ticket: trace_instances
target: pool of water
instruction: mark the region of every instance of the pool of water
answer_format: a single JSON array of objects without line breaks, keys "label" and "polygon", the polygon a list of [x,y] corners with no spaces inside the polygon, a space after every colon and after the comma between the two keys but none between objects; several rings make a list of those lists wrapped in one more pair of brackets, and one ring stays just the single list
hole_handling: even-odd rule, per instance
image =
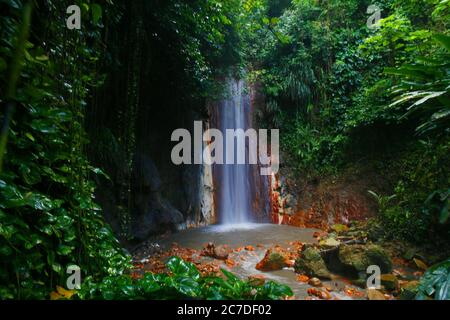
[{"label": "pool of water", "polygon": [[168,247],[174,242],[184,247],[195,249],[201,249],[207,242],[213,242],[217,245],[227,245],[231,247],[236,247],[248,245],[256,246],[257,244],[270,245],[276,244],[285,245],[292,241],[300,241],[304,243],[313,243],[316,241],[313,237],[313,233],[318,230],[312,229],[304,229],[284,225],[268,224],[246,223],[245,224],[215,225],[199,228],[182,230],[161,241],[160,244],[163,247]]},{"label": "pool of water", "polygon": [[[198,250],[204,247],[208,242],[212,242],[216,245],[226,245],[232,249],[250,245],[254,247],[254,251],[249,251],[243,250],[239,252],[232,252],[229,257],[238,262],[236,266],[230,268],[223,264],[223,267],[231,271],[242,279],[245,279],[252,275],[259,274],[263,274],[266,279],[273,280],[290,286],[294,292],[296,299],[302,299],[308,296],[307,289],[311,287],[307,284],[296,280],[297,275],[292,268],[286,268],[282,270],[267,272],[263,272],[255,268],[256,264],[263,258],[266,250],[276,245],[287,248],[290,246],[293,241],[299,241],[303,243],[315,243],[318,241],[312,236],[317,229],[300,228],[283,225],[267,224],[245,223],[246,224],[226,225],[214,225],[200,228],[183,230],[173,234],[165,239],[159,241],[159,245],[164,249],[168,249],[174,242],[180,246]],[[334,280],[332,281],[323,281],[324,285],[333,289],[332,296],[339,299],[351,299],[339,292],[347,283],[341,280]],[[198,259],[212,260],[212,258],[197,256]]]}]

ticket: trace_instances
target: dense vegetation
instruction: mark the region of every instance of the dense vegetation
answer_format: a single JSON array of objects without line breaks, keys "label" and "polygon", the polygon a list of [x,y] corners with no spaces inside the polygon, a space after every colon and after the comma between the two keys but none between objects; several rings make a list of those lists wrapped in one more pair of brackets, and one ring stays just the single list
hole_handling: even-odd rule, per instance
[{"label": "dense vegetation", "polygon": [[[282,136],[283,146],[290,160],[287,166],[296,168],[300,176],[316,176],[342,173],[346,167],[372,165],[392,180],[392,194],[375,194],[377,199],[386,204],[381,207],[380,219],[388,236],[394,236],[419,242],[437,233],[447,240],[449,236],[448,220],[449,170],[449,41],[448,30],[449,6],[447,1],[293,1],[285,10],[269,16],[266,29],[260,29],[257,42],[245,47],[245,52],[250,58],[253,77],[262,83],[267,99],[266,109],[261,116],[270,125],[281,128],[286,133]],[[370,17],[366,12],[370,4],[381,8],[381,21],[369,29]],[[270,2],[264,13],[275,12],[271,6],[279,7],[278,2]]]},{"label": "dense vegetation", "polygon": [[83,299],[138,299],[212,299],[217,300],[232,299],[236,300],[241,299],[251,300],[270,299],[277,299],[294,295],[289,287],[270,281],[262,285],[257,285],[247,281],[243,281],[231,273],[223,269],[221,271],[225,277],[210,276],[206,277],[202,277],[194,264],[186,262],[178,257],[173,257],[166,263],[171,275],[161,274],[146,273],[143,278],[134,280],[128,276],[112,276],[104,278],[100,284],[91,283],[91,279],[87,279],[84,287],[77,295]]},{"label": "dense vegetation", "polygon": [[[448,0],[394,0],[370,1],[348,0],[281,0],[109,1],[75,0],[82,10],[83,22],[81,30],[66,29],[66,9],[72,2],[51,0],[44,1],[2,0],[0,4],[0,97],[2,122],[0,150],[0,299],[46,299],[57,286],[64,286],[67,266],[74,264],[82,268],[85,282],[79,298],[276,298],[292,294],[288,288],[270,282],[262,286],[254,286],[226,272],[226,279],[201,277],[195,267],[176,258],[169,261],[170,274],[152,275],[136,280],[129,277],[130,257],[116,238],[127,239],[128,231],[131,175],[136,147],[136,126],[140,112],[139,91],[144,80],[176,97],[174,103],[197,107],[221,91],[215,80],[222,77],[231,69],[236,73],[244,70],[249,81],[260,84],[266,100],[265,107],[260,113],[260,121],[267,126],[281,129],[282,147],[288,160],[284,165],[302,176],[340,175],[349,167],[370,165],[392,181],[390,194],[372,193],[379,203],[380,214],[372,224],[383,227],[384,237],[448,245],[450,235],[449,207],[450,119],[450,38],[449,34],[450,6]],[[114,179],[114,171],[96,167],[113,160],[103,158],[101,134],[92,118],[106,116],[116,131],[106,138],[124,151],[127,169],[120,177],[121,233],[114,235],[102,215],[102,209],[95,201],[95,181]],[[420,297],[433,296],[435,284],[444,289],[449,261],[426,273]],[[372,3],[381,8],[382,20],[373,28],[367,27],[367,9]],[[127,91],[112,113],[108,107],[115,97],[106,88]],[[438,288],[436,298],[446,297]],[[123,42],[130,49],[124,54]]]}]

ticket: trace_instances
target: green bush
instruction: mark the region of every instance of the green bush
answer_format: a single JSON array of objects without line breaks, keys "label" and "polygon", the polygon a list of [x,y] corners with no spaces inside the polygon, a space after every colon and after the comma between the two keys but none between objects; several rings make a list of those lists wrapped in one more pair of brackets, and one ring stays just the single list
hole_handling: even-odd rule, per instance
[{"label": "green bush", "polygon": [[170,274],[164,273],[160,274],[146,273],[142,278],[134,279],[128,275],[116,276],[112,276],[104,278],[101,283],[96,283],[90,278],[86,279],[83,284],[81,290],[77,293],[77,297],[81,299],[103,299],[107,300],[116,299],[204,299],[214,300],[235,299],[260,300],[261,299],[279,299],[294,295],[289,287],[270,281],[262,285],[255,285],[247,281],[242,281],[234,275],[226,270],[222,269],[223,277],[212,276],[206,277],[202,277],[194,264],[184,261],[178,257],[171,257],[166,264]]},{"label": "green bush", "polygon": [[[38,39],[41,35],[35,34],[26,42],[23,61],[15,98],[6,102],[15,104],[15,111],[10,122],[7,147],[0,179],[0,299],[45,299],[58,284],[65,283],[67,266],[74,264],[80,266],[84,273],[99,278],[106,275],[119,274],[127,267],[129,260],[104,220],[99,207],[94,201],[95,186],[91,178],[102,171],[91,166],[84,152],[84,148],[88,141],[83,125],[85,108],[93,87],[102,84],[96,68],[96,61],[102,57],[102,50],[97,50],[101,40],[101,34],[96,27],[99,22],[86,20],[82,31],[74,31],[67,35],[65,24],[61,22],[59,12],[65,12],[64,2],[46,1],[35,13],[37,21],[42,13],[45,17],[45,41]],[[8,86],[7,73],[16,58],[15,48],[17,39],[17,32],[21,25],[22,1],[7,1],[0,4],[4,13],[0,19],[0,38],[2,43],[0,53],[0,85],[0,93],[5,92]]]},{"label": "green bush", "polygon": [[450,173],[446,165],[450,160],[450,143],[445,141],[422,141],[410,143],[403,152],[395,154],[381,169],[383,174],[397,181],[392,195],[379,195],[371,191],[370,192],[378,204],[378,221],[381,225],[387,238],[407,239],[414,242],[437,241],[445,241],[450,234],[448,218]]},{"label": "green bush", "polygon": [[418,288],[418,292],[416,296],[416,300],[421,300],[428,299],[432,298],[436,300],[450,300],[450,259],[449,259],[433,266],[428,269],[425,273],[421,280]]}]

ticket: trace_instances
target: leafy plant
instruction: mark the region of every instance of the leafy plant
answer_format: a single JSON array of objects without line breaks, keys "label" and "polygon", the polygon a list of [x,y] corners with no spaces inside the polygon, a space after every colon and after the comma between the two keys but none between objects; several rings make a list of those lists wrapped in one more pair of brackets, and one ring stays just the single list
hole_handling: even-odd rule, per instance
[{"label": "leafy plant", "polygon": [[422,300],[432,298],[436,300],[450,300],[450,259],[446,260],[429,268],[421,279],[420,283],[416,297],[417,300]]},{"label": "leafy plant", "polygon": [[255,285],[247,281],[242,281],[234,275],[226,270],[222,269],[223,277],[212,276],[206,277],[202,277],[194,264],[185,261],[180,258],[175,256],[170,258],[166,265],[170,273],[152,274],[154,273],[145,273],[142,278],[134,279],[127,275],[105,277],[100,284],[93,282],[91,278],[86,279],[77,295],[81,299],[189,299],[211,299],[215,300],[234,299],[247,299],[251,300],[268,299],[281,299],[288,296],[294,295],[289,287],[270,281],[262,285]]},{"label": "leafy plant", "polygon": [[[129,257],[125,254],[101,215],[100,208],[94,201],[95,186],[90,177],[102,171],[91,166],[83,150],[88,141],[83,125],[84,109],[93,87],[101,84],[95,65],[103,51],[95,50],[100,42],[100,33],[91,32],[99,21],[85,21],[84,28],[78,35],[75,31],[67,35],[64,23],[53,23],[60,19],[59,12],[65,12],[64,2],[46,0],[35,14],[37,21],[49,24],[40,30],[35,30],[32,24],[32,37],[26,41],[22,69],[15,96],[16,112],[9,128],[9,139],[0,181],[0,299],[45,299],[56,285],[65,283],[67,266],[73,264],[80,266],[84,274],[98,278],[106,275],[119,274],[129,265]],[[14,61],[17,33],[20,24],[16,19],[24,7],[22,1],[2,1],[0,5],[4,14],[0,19],[0,61]],[[5,75],[6,70],[0,68],[0,92],[4,92],[8,84]],[[46,34],[37,34],[44,29]],[[99,19],[97,7],[95,16]],[[89,8],[89,2],[83,6]]]},{"label": "leafy plant", "polygon": [[426,213],[431,214],[435,213],[438,218],[440,223],[443,224],[448,221],[450,215],[449,211],[450,203],[450,188],[445,190],[439,190],[432,192],[426,200],[424,204]]},{"label": "leafy plant", "polygon": [[377,194],[376,192],[369,190],[368,192],[377,202],[380,212],[385,212],[386,210],[389,206],[392,200],[396,198],[396,195],[385,196]]},{"label": "leafy plant", "polygon": [[432,57],[419,57],[416,64],[405,64],[398,68],[386,68],[387,73],[401,76],[402,82],[393,91],[399,96],[391,106],[399,104],[409,103],[408,111],[402,117],[418,116],[422,122],[416,129],[419,134],[429,133],[431,131],[448,131],[450,119],[450,36],[442,34],[438,34],[433,37],[440,45],[442,50],[437,50]]}]

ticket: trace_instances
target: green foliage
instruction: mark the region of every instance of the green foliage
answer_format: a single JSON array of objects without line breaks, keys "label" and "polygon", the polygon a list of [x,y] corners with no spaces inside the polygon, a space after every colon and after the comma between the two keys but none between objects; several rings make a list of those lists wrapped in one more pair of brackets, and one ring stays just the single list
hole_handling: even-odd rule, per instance
[{"label": "green foliage", "polygon": [[285,126],[288,130],[286,134],[281,137],[281,142],[284,148],[293,158],[292,162],[297,165],[293,168],[301,172],[312,172],[333,173],[335,169],[336,163],[339,159],[338,155],[340,150],[345,143],[345,137],[339,134],[332,136],[317,130],[307,123],[301,122],[298,118],[289,126],[285,124]]},{"label": "green foliage", "polygon": [[[395,197],[372,194],[379,203],[379,219],[388,238],[399,237],[417,241],[449,234],[449,93],[449,6],[447,0],[384,0],[375,2],[383,8],[383,19],[375,30],[366,29],[366,8],[373,1],[345,0],[323,1],[308,0],[154,1],[137,2],[76,0],[84,16],[82,30],[67,30],[63,13],[71,1],[32,1],[39,9],[34,12],[29,41],[21,20],[25,0],[0,1],[0,104],[16,111],[1,113],[2,131],[0,145],[0,161],[4,160],[0,178],[0,298],[46,298],[56,285],[64,285],[66,265],[78,264],[86,281],[78,297],[85,299],[171,298],[220,299],[278,299],[292,294],[289,288],[270,282],[257,287],[223,270],[223,277],[202,277],[193,265],[176,258],[168,262],[169,274],[147,274],[140,280],[123,274],[129,265],[129,259],[103,220],[100,207],[95,203],[93,176],[104,173],[90,164],[84,152],[89,142],[85,129],[86,109],[93,106],[92,92],[106,80],[102,67],[120,67],[122,50],[104,47],[110,43],[120,46],[117,39],[130,38],[133,47],[127,72],[126,103],[118,112],[119,128],[104,132],[97,151],[106,159],[108,151],[123,152],[128,171],[121,191],[130,192],[137,118],[139,113],[139,92],[141,77],[151,77],[169,92],[182,95],[175,102],[198,102],[219,92],[214,81],[233,65],[247,69],[249,81],[261,84],[267,104],[259,110],[263,125],[282,129],[281,142],[290,166],[305,176],[338,172],[346,163],[395,150],[383,167],[396,182],[392,187]],[[429,270],[422,281],[421,297],[448,298],[448,261]],[[121,31],[122,37],[113,36],[126,10],[131,10],[131,30]],[[367,155],[363,146],[372,147],[380,139],[382,147]],[[427,141],[409,135],[409,128],[415,128]],[[129,194],[118,202],[123,209],[131,203]],[[391,135],[382,136],[388,127]]]},{"label": "green foliage", "polygon": [[450,300],[450,259],[446,260],[429,268],[421,279],[420,283],[416,297],[417,300],[421,300],[428,299],[432,298],[436,300]]},{"label": "green foliage", "polygon": [[394,88],[394,92],[400,97],[390,106],[407,103],[410,104],[404,117],[415,116],[419,117],[422,123],[416,129],[419,134],[429,133],[430,131],[447,132],[450,124],[450,37],[442,34],[438,34],[434,36],[443,49],[438,50],[433,53],[432,57],[419,57],[416,64],[407,64],[395,69],[391,68],[387,69],[389,73],[402,76],[402,80],[401,84]]},{"label": "green foliage", "polygon": [[399,173],[394,177],[397,181],[392,197],[372,193],[379,206],[379,214],[378,218],[384,230],[385,237],[389,238],[406,239],[413,242],[422,243],[431,239],[436,242],[443,241],[450,235],[450,230],[447,222],[448,216],[448,189],[444,188],[450,184],[450,174],[446,165],[450,161],[449,154],[450,145],[446,142],[440,143],[429,141],[421,141],[419,145],[413,144],[401,154],[397,154],[395,160],[387,170],[386,174]]},{"label": "green foliage", "polygon": [[450,189],[442,190],[437,190],[431,193],[425,202],[425,207],[424,212],[429,215],[435,215],[439,217],[439,223],[444,224],[447,222],[450,216],[449,210],[450,204]]},{"label": "green foliage", "polygon": [[368,193],[376,200],[380,211],[382,212],[386,211],[389,207],[390,203],[396,196],[394,193],[394,195],[386,196],[380,195],[373,191],[369,190]]},{"label": "green foliage", "polygon": [[167,263],[167,267],[170,273],[155,274],[146,272],[142,278],[134,279],[127,275],[104,278],[101,283],[95,283],[89,278],[83,283],[82,288],[77,294],[80,299],[104,299],[108,300],[115,299],[201,299],[215,300],[236,299],[258,300],[265,299],[281,299],[288,296],[294,295],[289,287],[270,281],[262,285],[258,286],[252,284],[248,281],[242,281],[234,275],[226,270],[222,269],[223,277],[210,276],[208,277],[202,277],[194,264],[184,261],[178,257],[171,257]]},{"label": "green foliage", "polygon": [[[102,54],[93,46],[87,47],[88,38],[99,45],[100,32],[90,31],[100,20],[98,7],[91,26],[85,22],[85,31],[69,34],[58,12],[65,12],[64,3],[50,1],[40,7],[36,17],[40,24],[46,21],[39,18],[42,13],[51,22],[53,18],[62,23],[48,23],[44,42],[36,34],[26,42],[24,54],[25,58],[16,93],[16,109],[9,130],[9,142],[0,181],[0,299],[45,299],[56,285],[65,283],[67,265],[77,264],[85,274],[97,277],[121,273],[128,264],[128,260],[109,228],[104,222],[98,206],[94,202],[94,185],[89,177],[101,171],[90,166],[83,151],[87,138],[83,128],[83,114],[91,88],[101,83],[95,69],[95,64]],[[16,19],[22,8],[21,1],[8,1],[1,4],[4,15],[0,20],[1,46],[0,54],[2,62],[13,60],[18,23]],[[2,69],[0,76],[0,91],[4,92],[7,83]],[[52,11],[54,5],[61,11]]]},{"label": "green foliage", "polygon": [[[138,112],[141,60],[137,60],[145,42],[144,34],[160,47],[163,42],[167,47],[157,50],[152,47],[150,55],[163,54],[163,59],[169,59],[168,67],[177,72],[174,78],[182,89],[183,98],[202,98],[212,95],[214,80],[221,69],[240,62],[240,55],[237,51],[240,1],[173,1],[169,3],[153,1],[139,2],[143,6],[136,7],[124,1],[102,2],[88,0],[66,1],[38,1],[39,9],[34,12],[30,38],[26,42],[18,40],[23,0],[1,1],[0,36],[0,91],[2,104],[11,102],[13,96],[4,94],[8,89],[8,74],[17,75],[18,84],[14,97],[16,111],[7,130],[9,138],[0,184],[0,299],[45,299],[56,286],[64,286],[67,275],[66,266],[74,264],[80,266],[87,291],[79,293],[81,298],[187,298],[277,298],[292,294],[289,288],[269,282],[261,287],[255,287],[225,272],[226,278],[201,278],[194,266],[173,258],[169,263],[170,275],[147,275],[141,280],[134,280],[122,273],[130,266],[130,259],[103,220],[101,209],[95,202],[93,176],[104,173],[90,164],[85,153],[89,140],[84,128],[87,109],[96,103],[92,97],[94,90],[102,85],[106,78],[102,72],[105,65],[115,67],[121,63],[115,60],[113,49],[104,47],[110,42],[111,32],[121,22],[125,9],[132,12],[131,30],[121,31],[138,42],[131,55],[132,68],[128,69],[127,103],[119,116],[120,120],[127,119],[125,134],[109,142],[117,149],[125,147],[127,164],[132,170],[132,161],[135,145],[135,123]],[[70,30],[66,28],[64,13],[69,4],[77,4],[82,8],[83,21],[81,30]],[[9,72],[13,65],[17,65],[17,49],[24,57],[22,72]],[[268,26],[276,25],[276,19],[270,19]],[[9,119],[8,115],[2,114],[2,120]]]},{"label": "green foliage", "polygon": [[[259,49],[251,51],[252,81],[261,83],[266,97],[266,105],[260,115],[265,124],[281,128],[281,147],[286,154],[286,166],[294,168],[300,178],[345,173],[345,168],[368,159],[382,163],[381,169],[388,179],[394,198],[374,194],[380,205],[379,223],[383,226],[387,237],[396,237],[419,241],[439,235],[445,238],[448,234],[448,224],[438,222],[447,221],[448,211],[447,189],[449,184],[448,159],[448,129],[449,125],[448,70],[448,1],[428,0],[399,0],[374,2],[382,9],[382,19],[373,31],[366,28],[368,2],[360,1],[294,1],[281,12],[271,30],[260,29],[251,46]],[[260,8],[271,6],[259,1],[259,16],[249,15],[250,19],[258,20],[268,12]],[[427,142],[421,141],[409,133],[414,126],[420,134],[427,133]],[[283,35],[288,41],[280,41],[276,33]],[[396,102],[391,101],[394,95],[399,97]]]},{"label": "green foliage", "polygon": [[171,41],[171,58],[175,63],[184,65],[184,69],[187,83],[195,93],[205,96],[209,96],[214,85],[214,78],[220,69],[239,63],[240,58],[238,50],[239,42],[237,31],[238,25],[238,18],[239,0],[221,1],[216,0],[208,1],[198,0],[189,2],[178,0],[162,4],[158,4],[153,1],[148,3],[144,9],[146,14],[150,15],[156,20],[157,28],[154,32],[172,35],[164,41]]},{"label": "green foliage", "polygon": [[364,55],[375,55],[382,64],[393,65],[398,65],[410,60],[412,56],[417,55],[421,52],[427,49],[428,43],[430,36],[430,31],[426,30],[414,30],[411,21],[400,13],[396,13],[384,19],[380,20],[379,28],[375,34],[366,38],[360,47]]},{"label": "green foliage", "polygon": [[[390,90],[395,84],[396,79],[383,73],[384,67],[397,68],[402,64],[415,62],[421,55],[433,55],[435,51],[432,40],[433,31],[441,28],[441,22],[436,23],[437,15],[444,14],[443,4],[438,1],[421,0],[417,1],[382,1],[378,4],[383,10],[383,18],[375,31],[367,31],[365,11],[370,2],[338,1],[320,3],[313,1],[295,1],[280,14],[272,30],[286,37],[287,42],[280,41],[270,30],[260,30],[253,38],[252,47],[258,46],[258,53],[250,56],[257,69],[252,71],[256,79],[262,84],[267,98],[267,110],[261,118],[266,122],[284,129],[290,137],[281,146],[295,158],[301,148],[303,156],[298,160],[303,163],[299,167],[312,168],[307,164],[312,158],[320,159],[323,155],[317,155],[317,143],[315,135],[308,134],[312,141],[304,141],[309,138],[303,134],[302,141],[295,138],[298,126],[289,121],[284,125],[282,118],[297,118],[307,132],[320,132],[321,145],[328,145],[327,155],[338,165],[345,162],[346,149],[354,143],[353,136],[360,135],[363,129],[373,126],[394,125],[405,122],[403,105],[391,104]],[[268,5],[261,1],[252,12],[260,15],[249,15],[256,25],[266,11],[260,8]],[[359,140],[373,138],[361,136]],[[336,136],[339,141],[337,146],[334,140]]]}]

